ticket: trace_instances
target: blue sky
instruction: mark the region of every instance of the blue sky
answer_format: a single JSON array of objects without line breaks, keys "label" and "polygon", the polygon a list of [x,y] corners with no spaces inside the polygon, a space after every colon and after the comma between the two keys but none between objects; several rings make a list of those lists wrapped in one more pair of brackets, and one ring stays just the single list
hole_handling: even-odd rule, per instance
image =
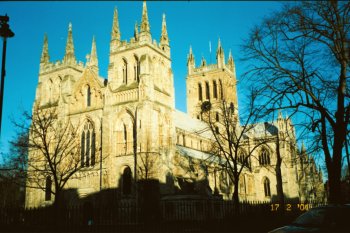
[{"label": "blue sky", "polygon": [[[103,2],[98,1],[57,2],[0,2],[0,15],[8,14],[10,27],[15,33],[15,37],[9,39],[7,46],[6,73],[3,113],[2,132],[0,142],[0,163],[2,162],[1,153],[5,153],[8,149],[8,142],[15,134],[11,121],[11,117],[18,118],[23,110],[31,110],[32,105],[38,80],[39,64],[44,34],[48,34],[50,61],[62,60],[64,53],[69,21],[73,26],[73,36],[76,56],[79,61],[86,61],[86,55],[90,52],[92,38],[95,34],[101,76],[107,79],[107,72],[109,53],[109,45],[114,6],[118,9],[122,40],[129,40],[133,36],[134,24],[141,21],[142,1],[126,2],[113,1]],[[159,41],[161,30],[162,13],[166,14],[168,33],[170,39],[172,66],[174,76],[176,108],[186,112],[186,90],[185,80],[187,69],[186,65],[187,55],[191,44],[198,66],[203,55],[208,62],[215,62],[215,55],[218,39],[220,37],[227,59],[230,48],[235,60],[238,80],[246,65],[240,62],[241,55],[239,47],[243,39],[247,37],[250,29],[264,18],[280,8],[284,4],[274,1],[269,2],[257,1],[242,2],[236,1],[183,1],[171,2],[167,1],[159,2],[147,2],[152,38]],[[238,86],[239,107],[243,106],[241,102],[245,91],[243,86]],[[209,50],[209,40],[212,45],[212,52],[211,57]]]}]

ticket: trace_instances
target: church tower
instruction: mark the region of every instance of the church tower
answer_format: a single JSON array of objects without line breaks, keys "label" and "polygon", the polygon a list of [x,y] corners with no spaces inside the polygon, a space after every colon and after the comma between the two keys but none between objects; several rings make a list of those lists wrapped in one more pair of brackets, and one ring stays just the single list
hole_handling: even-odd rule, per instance
[{"label": "church tower", "polygon": [[61,61],[51,62],[50,59],[48,47],[48,37],[45,33],[42,52],[40,62],[39,74],[39,78],[37,87],[36,92],[35,102],[33,106],[42,107],[53,107],[58,106],[61,96],[70,91],[74,82],[80,77],[84,69],[84,64],[81,62],[77,62],[75,55],[73,39],[73,32],[72,25],[73,24],[69,23],[68,28],[68,32],[65,49],[65,53],[63,58]]},{"label": "church tower", "polygon": [[[106,107],[106,115],[104,119],[109,118],[111,123],[106,130],[111,129],[115,135],[112,138],[116,139],[118,146],[114,149],[110,149],[110,153],[120,156],[133,156],[136,150],[139,156],[138,161],[142,161],[142,156],[148,154],[152,154],[156,157],[162,157],[171,150],[175,136],[175,128],[173,122],[173,112],[175,108],[173,75],[171,65],[169,38],[167,31],[165,14],[161,17],[162,23],[160,41],[158,42],[152,38],[151,27],[148,17],[148,12],[146,3],[144,0],[142,9],[141,24],[129,25],[134,28],[134,36],[128,40],[123,40],[121,37],[117,8],[114,12],[110,45],[110,49],[108,73],[108,83],[105,101]],[[113,164],[123,164],[126,159],[122,157],[118,158]],[[133,162],[129,166],[133,173],[136,172]],[[165,182],[165,176],[156,178]],[[158,174],[166,174],[166,172],[155,172]],[[156,170],[163,170],[161,166]],[[136,126],[136,132],[133,130]],[[136,141],[137,145],[133,145]]]},{"label": "church tower", "polygon": [[186,80],[187,92],[187,110],[189,115],[194,118],[201,119],[201,108],[203,103],[207,101],[211,102],[211,109],[214,111],[219,111],[220,105],[225,101],[230,107],[234,107],[236,116],[238,113],[238,106],[236,90],[236,77],[235,66],[231,52],[230,53],[227,64],[225,61],[225,56],[224,51],[219,38],[216,54],[217,64],[207,64],[203,57],[200,66],[196,67],[194,56],[191,47],[188,55],[187,64],[188,71]]}]

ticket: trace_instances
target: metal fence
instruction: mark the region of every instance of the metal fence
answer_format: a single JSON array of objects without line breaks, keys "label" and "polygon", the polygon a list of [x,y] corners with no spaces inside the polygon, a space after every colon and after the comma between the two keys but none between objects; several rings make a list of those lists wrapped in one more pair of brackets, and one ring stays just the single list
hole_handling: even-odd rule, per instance
[{"label": "metal fence", "polygon": [[[89,230],[97,232],[104,231],[139,231],[148,230],[153,232],[157,231],[161,232],[170,231],[174,232],[181,231],[191,232],[206,231],[220,232],[245,231],[267,231],[273,228],[287,223],[308,209],[304,206],[311,207],[310,203],[303,203],[287,204],[279,209],[275,207],[279,204],[263,202],[243,202],[236,207],[232,201],[199,199],[201,200],[161,200],[158,206],[143,206],[134,200],[120,201],[116,204],[104,206],[94,206],[91,204],[87,204],[54,209],[53,207],[26,209],[14,208],[0,209],[0,229],[14,229],[19,232],[24,229],[33,231],[48,230],[52,229],[66,231],[84,231],[88,228]],[[311,203],[313,208],[324,203]],[[293,205],[288,211],[288,205]]]}]

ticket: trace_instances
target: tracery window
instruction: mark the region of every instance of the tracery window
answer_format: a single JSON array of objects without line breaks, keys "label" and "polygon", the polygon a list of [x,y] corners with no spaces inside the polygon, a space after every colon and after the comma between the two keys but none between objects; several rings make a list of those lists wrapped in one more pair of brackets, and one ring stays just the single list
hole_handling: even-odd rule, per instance
[{"label": "tracery window", "polygon": [[268,178],[265,178],[264,181],[264,189],[265,197],[269,197],[271,196],[270,187],[270,182]]},{"label": "tracery window", "polygon": [[270,157],[269,153],[266,149],[262,149],[262,150],[259,156],[259,164],[262,165],[270,165]]},{"label": "tracery window", "polygon": [[95,164],[95,134],[94,129],[92,124],[89,120],[84,126],[83,131],[81,137],[81,166],[84,167],[94,166]]},{"label": "tracery window", "polygon": [[250,156],[249,158],[244,152],[240,152],[238,155],[238,159],[237,157],[238,163],[242,164],[247,167],[250,168],[251,166]]}]

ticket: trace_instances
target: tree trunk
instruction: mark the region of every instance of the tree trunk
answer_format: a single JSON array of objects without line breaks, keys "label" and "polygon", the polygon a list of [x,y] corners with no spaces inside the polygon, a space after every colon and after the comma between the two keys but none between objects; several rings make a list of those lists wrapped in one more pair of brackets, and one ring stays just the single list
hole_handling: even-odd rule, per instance
[{"label": "tree trunk", "polygon": [[238,187],[239,183],[239,178],[235,177],[234,186],[233,198],[234,208],[235,214],[239,214],[239,195],[238,191],[239,185]]},{"label": "tree trunk", "polygon": [[329,193],[328,202],[332,204],[338,204],[342,203],[341,190],[341,171],[340,160],[338,160],[338,161],[334,159],[333,161],[330,161],[325,164],[327,164],[328,176]]},{"label": "tree trunk", "polygon": [[[276,142],[276,146],[277,160],[275,170],[276,174],[277,192],[278,201],[280,205],[280,206],[284,206],[285,201],[284,198],[283,184],[281,168],[282,160],[280,152],[280,140],[278,136]],[[279,208],[283,210],[285,208]]]}]

